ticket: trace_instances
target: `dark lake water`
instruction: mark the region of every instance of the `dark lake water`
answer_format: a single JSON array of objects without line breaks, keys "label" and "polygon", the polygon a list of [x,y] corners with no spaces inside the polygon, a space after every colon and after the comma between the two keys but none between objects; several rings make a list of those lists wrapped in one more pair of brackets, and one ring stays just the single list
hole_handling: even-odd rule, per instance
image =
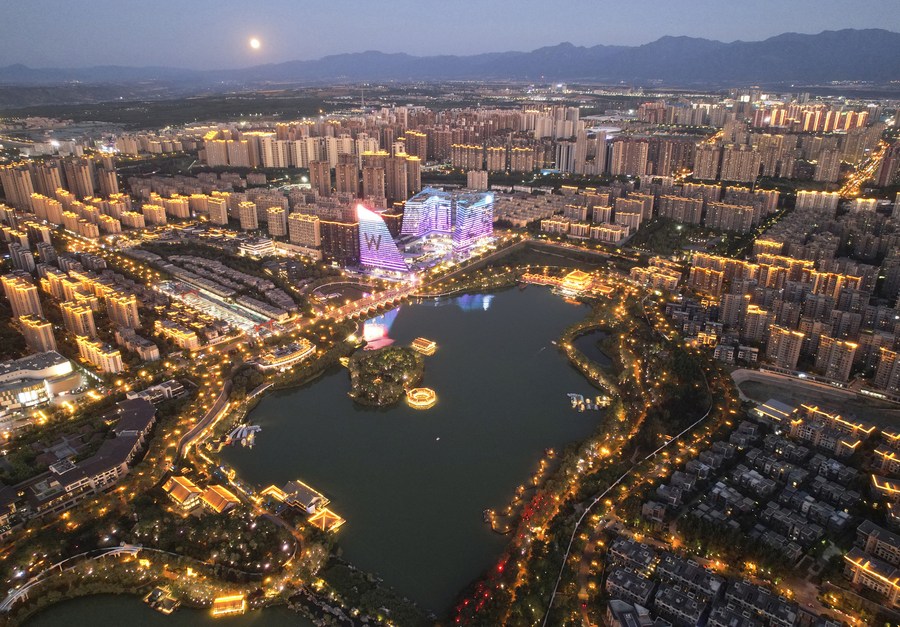
[{"label": "dark lake water", "polygon": [[424,385],[435,389],[439,402],[429,410],[413,410],[403,403],[385,410],[363,409],[348,398],[349,376],[342,368],[305,387],[267,396],[253,411],[249,420],[263,428],[253,449],[230,448],[222,455],[244,480],[260,486],[302,479],[332,499],[332,508],[349,522],[337,533],[344,557],[359,567],[378,574],[399,591],[439,614],[448,609],[457,593],[497,558],[506,540],[483,523],[483,509],[505,506],[518,485],[530,477],[547,448],[561,448],[567,443],[585,438],[602,418],[603,412],[574,412],[566,393],[593,393],[593,389],[568,363],[552,343],[566,326],[585,317],[587,308],[567,303],[543,287],[407,304],[367,324],[366,337],[406,345],[420,335],[438,342],[438,351],[426,359]]},{"label": "dark lake water", "polygon": [[598,343],[607,337],[607,332],[600,330],[590,332],[578,337],[574,340],[573,345],[587,357],[605,368],[609,368],[612,364],[610,357],[603,352],[599,346]]}]

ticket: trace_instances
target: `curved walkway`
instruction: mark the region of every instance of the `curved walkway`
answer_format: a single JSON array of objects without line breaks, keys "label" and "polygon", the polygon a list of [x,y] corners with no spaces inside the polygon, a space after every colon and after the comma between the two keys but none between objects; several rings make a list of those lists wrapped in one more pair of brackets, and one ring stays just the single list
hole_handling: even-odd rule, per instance
[{"label": "curved walkway", "polygon": [[[23,586],[10,592],[0,605],[0,613],[8,613],[15,603],[22,598],[27,598],[29,591],[40,584],[58,569],[62,573],[75,567],[77,562],[93,553],[98,553],[87,559],[97,559],[108,556],[123,554],[129,554],[133,555],[144,549],[139,545],[127,545],[112,547],[105,549],[98,549],[73,556],[54,564],[32,578]],[[69,562],[74,562],[66,567],[62,567]]]},{"label": "curved walkway", "polygon": [[[643,462],[651,460],[673,443],[707,419],[713,408],[714,404],[707,377],[704,372],[704,380],[710,400],[710,406],[700,418],[664,443],[654,451],[650,453],[633,465],[605,490],[591,501],[584,510],[575,525],[568,543],[554,588],[542,624],[546,627],[571,551],[573,543],[584,520],[594,507],[605,498],[607,494],[631,475]],[[652,328],[659,333],[650,321],[646,311],[646,296],[642,301],[645,317]]]}]

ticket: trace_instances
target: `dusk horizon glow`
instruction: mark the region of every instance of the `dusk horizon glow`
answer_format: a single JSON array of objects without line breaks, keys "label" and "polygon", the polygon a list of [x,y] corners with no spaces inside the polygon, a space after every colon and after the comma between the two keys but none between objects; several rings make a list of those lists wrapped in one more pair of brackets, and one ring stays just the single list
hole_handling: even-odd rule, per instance
[{"label": "dusk horizon glow", "polygon": [[[646,11],[600,11],[590,1],[578,0],[553,11],[535,0],[497,1],[486,6],[463,0],[437,15],[431,5],[404,0],[385,5],[338,0],[311,12],[285,0],[269,0],[252,6],[226,5],[200,0],[187,6],[167,0],[149,6],[125,5],[107,0],[78,5],[48,0],[37,0],[5,8],[6,22],[17,26],[0,41],[0,65],[24,64],[36,68],[71,68],[101,65],[160,66],[200,70],[236,68],[298,60],[314,60],[329,55],[377,50],[386,53],[406,53],[414,56],[459,55],[528,50],[569,42],[577,46],[613,45],[640,46],[666,36],[687,36],[724,41],[758,41],[787,32],[814,34],[827,30],[874,28],[900,31],[900,14],[891,0],[866,0],[857,4],[853,13],[836,0],[800,0],[787,6],[774,0],[762,0],[751,11],[711,0],[700,0],[687,6],[653,0]],[[406,28],[402,25],[424,24],[439,15],[440,28]],[[266,44],[258,50],[245,44],[251,36]],[[402,26],[403,37],[391,36]],[[41,46],[32,45],[39,33]],[[58,18],[48,24],[48,13]]]}]

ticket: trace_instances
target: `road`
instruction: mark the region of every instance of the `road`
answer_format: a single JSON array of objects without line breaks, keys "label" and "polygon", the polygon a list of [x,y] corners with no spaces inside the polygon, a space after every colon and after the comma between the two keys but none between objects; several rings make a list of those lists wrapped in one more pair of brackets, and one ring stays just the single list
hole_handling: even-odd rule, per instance
[{"label": "road", "polygon": [[194,427],[183,436],[179,442],[176,453],[176,460],[182,457],[187,451],[196,439],[211,425],[215,422],[228,404],[228,398],[232,387],[229,375],[224,384],[222,391],[208,411]]},{"label": "road", "polygon": [[880,141],[878,149],[846,182],[839,192],[842,198],[851,198],[858,196],[863,183],[875,175],[883,160],[890,145],[884,141]]}]

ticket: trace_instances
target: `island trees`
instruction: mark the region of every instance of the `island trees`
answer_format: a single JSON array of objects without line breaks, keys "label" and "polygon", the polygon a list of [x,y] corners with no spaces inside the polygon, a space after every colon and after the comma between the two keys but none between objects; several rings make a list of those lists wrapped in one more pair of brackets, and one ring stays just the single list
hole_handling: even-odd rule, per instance
[{"label": "island trees", "polygon": [[424,358],[413,349],[406,347],[387,347],[376,351],[359,351],[352,356],[348,363],[351,379],[351,390],[348,394],[358,403],[369,406],[383,407],[391,405],[403,398],[406,390],[417,385],[422,378],[424,370]]}]

